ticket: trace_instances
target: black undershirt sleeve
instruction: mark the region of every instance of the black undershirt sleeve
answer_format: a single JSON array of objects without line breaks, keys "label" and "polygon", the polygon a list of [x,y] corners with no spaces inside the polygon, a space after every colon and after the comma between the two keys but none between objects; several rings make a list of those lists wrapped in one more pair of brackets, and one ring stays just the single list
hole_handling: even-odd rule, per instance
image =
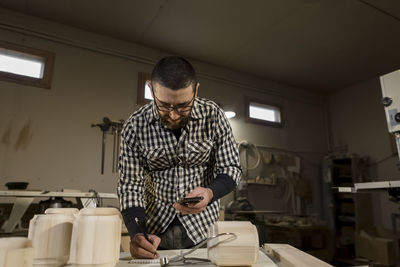
[{"label": "black undershirt sleeve", "polygon": [[234,181],[232,177],[226,174],[218,174],[214,180],[211,183],[209,187],[213,192],[213,199],[209,202],[212,202],[221,198],[226,195],[232,191],[233,191],[236,186],[236,182]]},{"label": "black undershirt sleeve", "polygon": [[[141,229],[146,229],[145,222],[146,222],[145,215],[145,209],[141,207],[131,207],[122,211],[121,212],[122,216],[128,231],[131,238],[131,239],[138,233],[142,233]],[[140,225],[140,230],[135,220],[135,218],[138,218],[138,221]]]}]

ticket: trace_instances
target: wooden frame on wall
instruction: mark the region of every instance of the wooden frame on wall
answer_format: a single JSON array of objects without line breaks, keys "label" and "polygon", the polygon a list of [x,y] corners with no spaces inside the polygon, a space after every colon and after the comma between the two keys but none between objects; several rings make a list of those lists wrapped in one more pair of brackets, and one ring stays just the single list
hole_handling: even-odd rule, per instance
[{"label": "wooden frame on wall", "polygon": [[[245,97],[245,118],[246,122],[260,124],[265,126],[269,126],[281,128],[284,126],[284,122],[283,109],[281,104],[269,102],[261,101],[260,100],[248,97]],[[256,119],[254,118],[250,118],[249,109],[250,103],[256,103],[265,105],[277,108],[280,112],[280,122],[274,122]]]},{"label": "wooden frame on wall", "polygon": [[0,41],[0,50],[4,50],[8,51],[15,52],[15,54],[26,55],[30,57],[39,59],[44,62],[43,78],[37,78],[1,71],[0,72],[0,80],[10,82],[26,85],[44,88],[47,89],[51,89],[51,85],[54,65],[55,58],[55,54],[51,52],[29,47],[24,46],[2,41]]}]

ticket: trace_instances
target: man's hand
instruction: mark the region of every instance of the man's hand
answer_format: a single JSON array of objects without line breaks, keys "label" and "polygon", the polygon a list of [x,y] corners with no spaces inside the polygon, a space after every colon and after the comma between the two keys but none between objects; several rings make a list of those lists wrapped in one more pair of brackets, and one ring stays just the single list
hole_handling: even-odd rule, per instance
[{"label": "man's hand", "polygon": [[173,207],[183,214],[194,214],[199,213],[205,210],[206,207],[213,197],[213,193],[211,189],[202,187],[196,187],[193,191],[186,195],[186,197],[198,197],[202,196],[204,198],[200,202],[186,205],[182,205],[178,203],[174,203]]},{"label": "man's hand", "polygon": [[144,235],[140,233],[139,233],[135,235],[133,239],[131,239],[130,246],[130,252],[133,258],[139,258],[144,259],[146,258],[150,259],[159,258],[160,255],[157,252],[158,245],[159,245],[161,240],[158,236],[154,235],[148,235],[150,242],[146,240],[146,239]]}]

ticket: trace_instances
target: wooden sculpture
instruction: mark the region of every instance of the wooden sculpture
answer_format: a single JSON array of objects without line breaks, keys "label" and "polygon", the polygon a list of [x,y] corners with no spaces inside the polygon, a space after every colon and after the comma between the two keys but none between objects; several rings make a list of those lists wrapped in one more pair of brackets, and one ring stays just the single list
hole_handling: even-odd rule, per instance
[{"label": "wooden sculpture", "polygon": [[61,266],[67,263],[70,252],[70,245],[73,223],[75,219],[75,214],[79,213],[77,209],[61,208],[52,208],[45,211],[46,214],[39,214],[34,216],[31,220],[29,226],[28,238],[31,240],[34,248],[34,265]]},{"label": "wooden sculpture", "polygon": [[114,266],[118,262],[120,250],[121,228],[121,214],[117,209],[111,208],[84,208],[79,213],[75,220],[72,233],[70,255],[69,263],[75,266],[95,265],[108,266]]}]

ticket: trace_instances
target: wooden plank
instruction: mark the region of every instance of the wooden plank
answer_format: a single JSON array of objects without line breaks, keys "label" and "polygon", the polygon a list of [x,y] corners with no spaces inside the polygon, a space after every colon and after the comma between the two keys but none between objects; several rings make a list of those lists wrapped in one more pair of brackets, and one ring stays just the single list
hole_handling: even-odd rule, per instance
[{"label": "wooden plank", "polygon": [[278,260],[283,266],[288,267],[333,267],[333,266],[318,259],[296,248],[286,244],[264,244],[263,247],[269,256],[274,258]]},{"label": "wooden plank", "polygon": [[[138,264],[130,263],[128,262],[132,259],[129,253],[122,253],[119,261],[115,267],[142,267],[146,266],[150,267],[152,266],[156,267],[160,267],[160,264],[158,262],[153,264],[145,264],[147,265],[136,263]],[[260,249],[258,252],[258,260],[253,267],[279,267]],[[188,249],[182,250],[165,250],[159,251],[161,255],[171,258],[186,252]],[[193,257],[207,259],[207,248],[199,248],[189,255],[187,257]],[[208,263],[205,262],[198,265],[201,267],[216,267],[216,265],[210,262]],[[188,264],[181,266],[190,266]],[[287,266],[282,266],[285,267]]]}]

